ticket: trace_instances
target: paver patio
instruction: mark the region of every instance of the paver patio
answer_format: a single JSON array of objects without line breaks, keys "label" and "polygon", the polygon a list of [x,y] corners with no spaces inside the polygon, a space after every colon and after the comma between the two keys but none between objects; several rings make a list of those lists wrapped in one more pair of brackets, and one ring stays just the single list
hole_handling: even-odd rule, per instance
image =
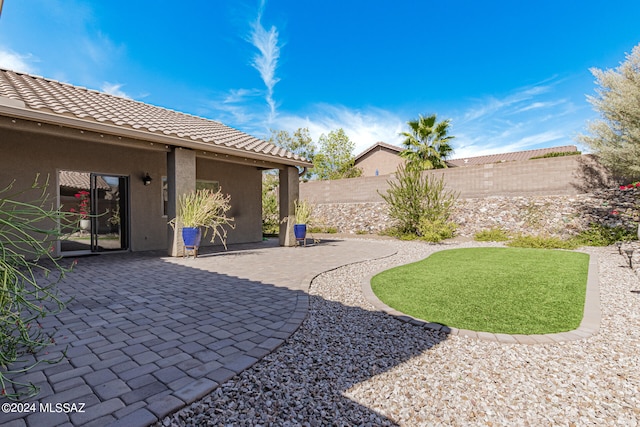
[{"label": "paver patio", "polygon": [[347,240],[343,241],[324,241],[317,245],[304,248],[282,248],[274,241],[231,247],[229,251],[203,254],[196,259],[169,258],[157,253],[133,253],[81,258],[75,268],[59,286],[62,297],[74,297],[64,312],[46,319],[42,325],[55,330],[56,345],[47,349],[49,359],[67,348],[66,359],[55,365],[39,365],[22,378],[40,387],[40,395],[26,401],[38,404],[84,403],[84,412],[62,413],[45,412],[0,414],[0,423],[4,426],[34,426],[43,427],[63,425],[103,426],[108,425],[145,426],[207,394],[223,382],[252,365],[282,344],[300,325],[308,312],[308,286],[315,275],[346,264],[392,255],[393,249],[382,242]]}]

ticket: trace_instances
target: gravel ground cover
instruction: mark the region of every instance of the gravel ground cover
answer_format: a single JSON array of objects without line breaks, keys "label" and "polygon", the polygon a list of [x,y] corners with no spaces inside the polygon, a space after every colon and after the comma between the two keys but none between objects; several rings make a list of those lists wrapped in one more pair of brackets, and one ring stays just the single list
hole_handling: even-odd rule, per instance
[{"label": "gravel ground cover", "polygon": [[[310,312],[303,324],[281,347],[244,372],[225,383],[205,398],[158,422],[156,426],[269,426],[369,425],[373,426],[496,425],[606,425],[637,426],[640,422],[640,282],[615,247],[586,249],[599,258],[602,319],[600,333],[588,339],[563,343],[524,345],[481,341],[461,336],[449,336],[404,323],[374,310],[361,293],[361,279],[374,272],[420,259],[444,247],[415,242],[388,241],[398,249],[395,256],[346,266],[320,275],[311,284]],[[448,244],[445,248],[487,246],[474,242]]]}]

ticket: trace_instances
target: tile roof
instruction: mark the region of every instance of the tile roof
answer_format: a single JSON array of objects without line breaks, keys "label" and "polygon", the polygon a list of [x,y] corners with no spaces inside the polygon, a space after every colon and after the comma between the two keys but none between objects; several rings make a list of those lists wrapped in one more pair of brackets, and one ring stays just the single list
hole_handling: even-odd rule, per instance
[{"label": "tile roof", "polygon": [[[572,152],[577,151],[576,145],[568,145],[566,146],[561,146],[530,150],[481,156],[453,159],[445,161],[449,167],[459,167],[511,161],[526,160],[535,157],[554,152]],[[385,148],[389,150],[394,151],[400,154],[404,149],[397,146],[382,142],[377,142],[356,156],[356,162],[363,156],[377,148]]]},{"label": "tile roof", "polygon": [[[61,170],[58,175],[59,185],[63,187],[74,189],[87,190],[91,189],[90,181],[91,175],[90,173],[71,171]],[[96,188],[109,191],[112,187],[100,176],[96,176]]]},{"label": "tile roof", "polygon": [[139,131],[145,134],[172,137],[178,140],[171,145],[180,145],[180,141],[204,143],[210,150],[225,149],[227,154],[231,151],[239,156],[251,154],[278,163],[310,165],[306,160],[279,147],[227,126],[219,122],[166,109],[141,102],[35,76],[3,69],[0,69],[0,102],[4,97],[9,101],[0,103],[11,108],[19,107],[75,119],[87,123],[112,125],[116,128]]},{"label": "tile roof", "polygon": [[403,148],[383,142],[376,142],[376,143],[366,149],[355,157],[355,161],[358,162],[357,161],[368,153],[372,151],[377,148],[385,148],[392,151],[399,153],[404,150]]},{"label": "tile roof", "polygon": [[488,155],[482,156],[463,158],[448,160],[445,162],[451,167],[460,167],[494,163],[498,163],[512,161],[527,160],[533,157],[541,156],[553,152],[572,152],[577,151],[577,147],[573,145],[566,146],[561,146],[530,150],[506,153]]}]

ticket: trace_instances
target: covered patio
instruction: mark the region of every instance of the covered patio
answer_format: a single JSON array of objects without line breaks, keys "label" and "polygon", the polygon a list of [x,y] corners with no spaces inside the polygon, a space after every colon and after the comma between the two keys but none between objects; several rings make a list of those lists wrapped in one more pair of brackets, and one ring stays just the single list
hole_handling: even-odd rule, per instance
[{"label": "covered patio", "polygon": [[[310,162],[280,147],[213,120],[186,114],[37,76],[0,69],[0,138],[3,154],[0,158],[0,180],[6,185],[13,182],[16,189],[28,189],[37,175],[49,181],[48,195],[63,211],[78,212],[88,225],[80,225],[80,234],[72,246],[58,245],[55,252],[65,256],[93,253],[164,250],[171,256],[182,256],[183,248],[179,228],[173,229],[167,223],[177,215],[176,202],[181,195],[202,188],[219,189],[231,197],[231,211],[236,227],[228,235],[228,243],[260,242],[262,238],[261,194],[263,170],[278,169],[280,179],[280,245],[294,246],[293,224],[294,204],[299,195],[298,168],[311,166]],[[65,234],[73,234],[73,230],[64,230]]]}]

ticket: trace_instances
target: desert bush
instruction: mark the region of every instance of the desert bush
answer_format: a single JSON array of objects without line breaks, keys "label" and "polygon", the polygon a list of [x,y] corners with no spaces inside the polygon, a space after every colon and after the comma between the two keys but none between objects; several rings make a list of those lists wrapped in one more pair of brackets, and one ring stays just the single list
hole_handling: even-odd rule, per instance
[{"label": "desert bush", "polygon": [[306,200],[295,200],[295,224],[309,224],[312,218],[314,208],[313,204]]},{"label": "desert bush", "polygon": [[528,160],[542,159],[549,158],[563,157],[568,156],[581,155],[581,151],[570,151],[568,152],[552,152],[539,156],[532,157]]},{"label": "desert bush", "polygon": [[278,176],[276,175],[265,173],[262,182],[262,228],[263,234],[279,234],[279,208],[278,195],[276,190],[278,185]]},{"label": "desert bush", "polygon": [[488,241],[500,242],[509,240],[511,238],[506,231],[499,227],[495,227],[490,229],[480,231],[474,235],[474,240],[479,241],[487,242]]},{"label": "desert bush", "polygon": [[210,231],[212,235],[211,242],[218,236],[226,250],[227,232],[227,228],[234,229],[234,218],[226,216],[231,209],[230,198],[229,194],[223,194],[220,188],[216,191],[209,189],[201,189],[181,195],[178,199],[178,216],[169,222],[174,227],[178,226],[185,227],[200,227],[205,229],[204,236]]},{"label": "desert bush", "polygon": [[388,205],[389,215],[396,224],[385,233],[404,238],[424,238],[423,232],[429,234],[429,238],[433,237],[433,233],[436,228],[450,229],[449,221],[451,214],[452,208],[457,198],[457,194],[445,189],[443,177],[437,178],[414,168],[407,168],[401,165],[395,175],[395,180],[388,181],[389,188],[385,194],[379,193]]},{"label": "desert bush", "polygon": [[611,227],[601,224],[591,223],[589,229],[583,231],[571,239],[579,246],[607,246],[619,241],[628,241],[637,239],[637,234],[623,227]]},{"label": "desert bush", "polygon": [[419,230],[420,239],[431,242],[436,243],[446,239],[452,238],[457,228],[456,224],[450,221],[436,220],[435,221],[424,218],[419,225]]},{"label": "desert bush", "polygon": [[318,233],[335,234],[339,231],[336,227],[332,226],[319,225],[316,225],[308,227],[308,231],[311,233]]},{"label": "desert bush", "polygon": [[520,235],[508,242],[506,246],[517,247],[555,249],[575,249],[581,246],[607,246],[620,241],[628,241],[637,239],[636,234],[623,227],[611,227],[604,225],[592,223],[588,229],[569,239],[565,239],[549,236],[542,236]]},{"label": "desert bush", "polygon": [[[47,316],[59,312],[65,308],[65,303],[59,298],[56,285],[72,268],[63,266],[53,254],[55,241],[61,238],[59,223],[71,226],[79,220],[78,215],[56,209],[47,196],[48,182],[40,183],[37,177],[29,190],[13,190],[13,183],[0,191],[0,389],[0,396],[12,399],[35,396],[39,390],[34,384],[18,382],[13,379],[42,363],[54,363],[64,358],[64,351],[59,358],[38,357],[36,361],[30,362],[41,350],[54,342],[53,333],[42,328],[41,320]],[[29,202],[20,202],[34,192],[36,198]]]},{"label": "desert bush", "polygon": [[528,248],[551,249],[576,249],[579,245],[573,240],[565,240],[557,237],[549,236],[518,235],[506,244],[508,246],[513,247]]}]

